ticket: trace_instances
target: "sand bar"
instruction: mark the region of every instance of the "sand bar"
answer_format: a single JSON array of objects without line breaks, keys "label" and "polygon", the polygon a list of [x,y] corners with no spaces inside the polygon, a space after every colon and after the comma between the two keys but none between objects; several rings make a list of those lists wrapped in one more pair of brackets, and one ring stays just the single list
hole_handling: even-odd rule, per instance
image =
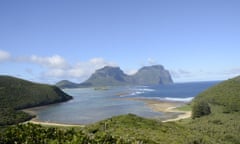
[{"label": "sand bar", "polygon": [[128,100],[135,100],[142,101],[149,107],[153,110],[158,112],[171,113],[179,113],[176,115],[177,117],[172,118],[165,120],[161,121],[164,122],[175,121],[183,119],[190,118],[191,116],[191,111],[182,111],[175,108],[185,105],[186,103],[183,102],[167,101],[154,100],[141,98],[131,98]]}]

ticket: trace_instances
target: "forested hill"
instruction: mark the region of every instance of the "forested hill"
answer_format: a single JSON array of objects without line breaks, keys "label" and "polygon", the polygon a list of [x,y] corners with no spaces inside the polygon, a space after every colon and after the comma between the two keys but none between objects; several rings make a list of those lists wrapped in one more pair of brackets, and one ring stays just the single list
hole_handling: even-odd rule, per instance
[{"label": "forested hill", "polygon": [[192,116],[193,120],[186,124],[185,126],[190,128],[191,130],[198,131],[201,136],[202,134],[201,143],[212,143],[231,144],[235,144],[240,143],[240,77],[236,77],[231,79],[230,79],[220,83],[212,87],[201,93],[196,97],[194,99],[192,103],[193,107],[192,108]]},{"label": "forested hill", "polygon": [[219,85],[214,86],[203,92],[196,97],[193,102],[196,104],[196,103],[200,103],[204,102],[209,104],[211,107],[216,106],[221,107],[221,112],[228,113],[236,112],[240,112],[240,76],[230,79],[218,84]]},{"label": "forested hill", "polygon": [[[5,122],[4,121],[10,124],[15,123],[12,121],[17,121],[18,117],[13,115],[12,119],[10,115],[11,115],[16,112],[20,113],[24,115],[23,113],[16,111],[17,110],[36,106],[40,106],[59,102],[63,102],[72,99],[72,97],[68,95],[55,86],[48,85],[44,84],[40,84],[28,81],[13,77],[7,76],[0,76],[0,118],[1,116],[0,123],[0,124]],[[15,119],[13,118],[16,117]]]}]

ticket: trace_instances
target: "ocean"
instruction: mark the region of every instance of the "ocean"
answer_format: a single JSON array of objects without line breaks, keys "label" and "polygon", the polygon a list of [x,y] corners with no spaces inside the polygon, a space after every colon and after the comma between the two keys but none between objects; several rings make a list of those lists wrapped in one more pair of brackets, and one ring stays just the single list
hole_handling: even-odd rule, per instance
[{"label": "ocean", "polygon": [[213,81],[211,82],[201,82],[181,83],[177,83],[168,85],[152,86],[129,86],[109,87],[101,89],[87,88],[68,89],[64,89],[65,92],[72,96],[73,96],[73,100],[68,101],[63,103],[55,104],[45,107],[40,108],[35,110],[38,116],[39,121],[70,124],[90,124],[114,116],[124,114],[132,113],[141,116],[149,118],[161,119],[166,114],[154,111],[150,108],[142,101],[130,100],[132,98],[139,98],[155,100],[174,101],[189,102],[196,96],[201,92],[212,86],[220,82],[218,81]]}]

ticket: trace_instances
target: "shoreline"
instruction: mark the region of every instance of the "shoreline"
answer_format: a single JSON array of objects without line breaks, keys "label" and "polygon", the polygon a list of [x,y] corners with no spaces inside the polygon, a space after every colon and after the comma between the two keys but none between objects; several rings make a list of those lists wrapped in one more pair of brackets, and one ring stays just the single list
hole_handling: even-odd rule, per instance
[{"label": "shoreline", "polygon": [[[191,117],[191,111],[183,111],[175,109],[186,104],[185,102],[170,101],[156,100],[147,99],[141,98],[127,98],[128,100],[132,100],[141,101],[145,103],[147,107],[151,108],[153,111],[165,113],[166,117],[167,118],[163,118],[162,122],[166,122],[177,121],[182,119],[186,119]],[[31,115],[35,116],[35,117],[28,121],[27,121],[23,123],[28,123],[39,124],[45,126],[53,126],[72,127],[84,127],[87,125],[81,124],[73,124],[61,123],[45,121],[41,121],[38,119],[38,115],[37,110],[49,107],[51,105],[45,105],[47,106],[42,106],[24,109],[21,111],[23,111]]]},{"label": "shoreline", "polygon": [[162,122],[166,122],[177,121],[182,119],[186,119],[191,117],[191,111],[182,111],[175,108],[182,106],[186,104],[185,102],[172,101],[154,100],[147,99],[141,98],[129,98],[129,100],[135,100],[144,102],[146,105],[154,111],[158,112],[162,112],[166,114],[167,113],[177,113],[177,114],[170,117],[171,118],[167,118],[164,120],[162,120]]},{"label": "shoreline", "polygon": [[45,121],[47,122],[39,121],[38,120],[34,118],[30,120],[23,123],[27,123],[38,124],[44,126],[52,126],[67,127],[85,127],[85,125],[77,124],[69,124],[59,123],[51,122]]},{"label": "shoreline", "polygon": [[30,120],[29,120],[25,122],[22,123],[27,123],[38,124],[44,126],[53,126],[68,127],[85,127],[85,125],[81,124],[73,124],[59,123],[55,122],[43,121],[38,120],[38,112],[37,114],[36,110],[44,108],[46,108],[50,105],[45,105],[47,106],[42,106],[30,108],[25,109],[21,110],[31,115],[36,116]]}]

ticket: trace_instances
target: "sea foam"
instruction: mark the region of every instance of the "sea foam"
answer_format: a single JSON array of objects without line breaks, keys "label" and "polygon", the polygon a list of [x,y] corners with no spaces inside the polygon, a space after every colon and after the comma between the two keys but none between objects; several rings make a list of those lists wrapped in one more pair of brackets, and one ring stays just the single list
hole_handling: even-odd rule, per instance
[{"label": "sea foam", "polygon": [[170,101],[175,101],[186,102],[190,102],[194,97],[178,98],[170,97],[166,97],[163,99]]}]

